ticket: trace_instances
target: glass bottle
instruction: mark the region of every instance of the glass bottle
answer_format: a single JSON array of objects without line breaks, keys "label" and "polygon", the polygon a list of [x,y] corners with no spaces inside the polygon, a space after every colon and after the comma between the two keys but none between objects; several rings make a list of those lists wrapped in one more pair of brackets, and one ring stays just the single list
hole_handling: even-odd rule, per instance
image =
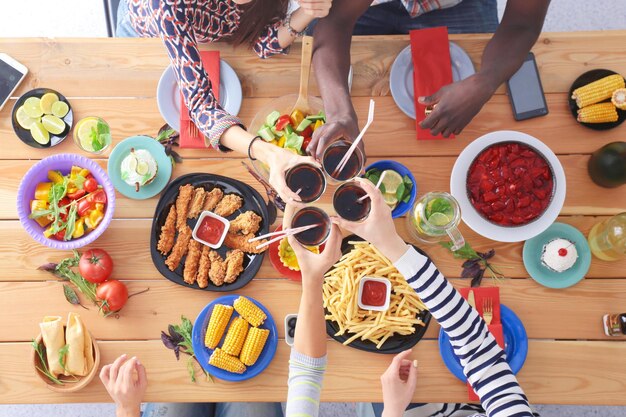
[{"label": "glass bottle", "polygon": [[626,212],[614,216],[593,226],[589,234],[588,239],[589,245],[592,252],[595,256],[602,260],[609,261],[616,261],[626,257]]}]

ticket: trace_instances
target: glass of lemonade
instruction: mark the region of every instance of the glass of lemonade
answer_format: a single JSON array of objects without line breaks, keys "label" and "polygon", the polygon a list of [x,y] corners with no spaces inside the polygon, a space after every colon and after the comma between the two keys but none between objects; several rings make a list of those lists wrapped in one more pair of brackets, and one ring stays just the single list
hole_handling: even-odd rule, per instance
[{"label": "glass of lemonade", "polygon": [[73,138],[78,147],[87,152],[97,154],[104,152],[111,144],[112,141],[109,124],[101,118],[93,116],[82,118],[75,126],[73,132]]},{"label": "glass of lemonade", "polygon": [[457,250],[464,246],[465,242],[463,237],[458,229],[458,225],[461,219],[461,213],[459,205],[455,198],[448,193],[444,192],[430,192],[421,197],[415,204],[407,219],[410,233],[418,240],[428,243],[436,243],[447,237],[453,242],[452,250]]}]

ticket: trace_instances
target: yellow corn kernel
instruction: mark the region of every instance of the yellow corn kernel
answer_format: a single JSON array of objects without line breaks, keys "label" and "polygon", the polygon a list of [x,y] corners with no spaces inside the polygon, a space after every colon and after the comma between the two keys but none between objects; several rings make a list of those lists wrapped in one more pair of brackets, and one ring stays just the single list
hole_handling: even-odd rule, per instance
[{"label": "yellow corn kernel", "polygon": [[265,321],[267,317],[263,311],[251,301],[245,297],[241,296],[235,300],[233,305],[235,310],[247,321],[253,326],[256,327],[260,326]]},{"label": "yellow corn kernel", "polygon": [[229,322],[233,312],[233,308],[234,307],[220,304],[214,305],[214,307],[208,324],[204,342],[206,347],[213,350],[219,343],[222,337],[228,323]]},{"label": "yellow corn kernel", "polygon": [[222,346],[222,350],[226,353],[232,356],[238,356],[241,351],[248,332],[249,326],[247,321],[240,317],[234,319],[229,327],[226,337]]},{"label": "yellow corn kernel", "polygon": [[257,361],[264,347],[270,333],[268,329],[263,329],[254,327],[249,330],[241,352],[240,359],[244,365],[251,366]]},{"label": "yellow corn kernel", "polygon": [[598,103],[606,99],[610,98],[615,90],[626,87],[625,86],[624,78],[618,74],[613,74],[576,89],[572,92],[572,99],[576,100],[576,102],[579,108],[583,108],[592,104]]},{"label": "yellow corn kernel", "polygon": [[615,106],[611,103],[597,103],[578,110],[578,114],[577,121],[585,123],[595,123],[616,122],[618,119],[618,115]]},{"label": "yellow corn kernel", "polygon": [[214,350],[214,351],[209,360],[209,364],[216,367],[233,373],[242,374],[246,369],[245,365],[237,358],[229,355],[223,351],[219,348]]}]

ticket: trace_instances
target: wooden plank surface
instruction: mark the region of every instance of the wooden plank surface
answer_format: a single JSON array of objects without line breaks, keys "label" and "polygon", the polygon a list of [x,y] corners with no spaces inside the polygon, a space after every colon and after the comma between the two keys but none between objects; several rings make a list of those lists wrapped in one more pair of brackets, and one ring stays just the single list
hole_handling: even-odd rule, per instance
[{"label": "wooden plank surface", "polygon": [[[611,342],[546,341],[532,340],[529,344],[529,353],[524,367],[518,377],[531,403],[586,404],[616,405],[625,403],[623,394],[626,388],[623,370],[626,365],[626,344]],[[265,372],[251,380],[235,384],[219,381],[190,383],[183,359],[177,363],[172,351],[165,349],[160,340],[134,342],[100,342],[102,364],[110,363],[122,353],[138,357],[146,367],[148,376],[148,390],[144,399],[148,402],[268,401],[284,401],[286,397],[289,347],[279,340],[277,354]],[[328,343],[329,362],[323,385],[322,401],[382,401],[379,378],[389,364],[391,357],[346,348],[337,343]],[[109,398],[100,381],[94,380],[84,390],[68,395],[53,393],[37,380],[30,361],[31,348],[29,343],[1,343],[0,357],[12,359],[0,361],[0,375],[11,375],[10,381],[3,378],[3,389],[0,393],[0,403],[39,403],[110,402]],[[467,388],[448,372],[439,356],[436,340],[425,340],[416,346],[413,355],[420,363],[419,375],[413,402],[467,402]],[[355,370],[354,363],[367,364]]]}]

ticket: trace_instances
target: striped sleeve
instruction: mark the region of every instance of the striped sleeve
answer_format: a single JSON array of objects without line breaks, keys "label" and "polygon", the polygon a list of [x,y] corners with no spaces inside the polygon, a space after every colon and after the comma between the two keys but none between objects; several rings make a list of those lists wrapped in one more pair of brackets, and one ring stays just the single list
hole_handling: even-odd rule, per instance
[{"label": "striped sleeve", "polygon": [[453,348],[463,367],[464,374],[481,400],[482,405],[489,417],[532,417],[533,415],[526,397],[505,359],[505,354],[487,328],[486,324],[477,313],[443,276],[428,258],[420,254],[412,247],[408,247],[407,252],[394,264],[428,308],[432,315],[440,324],[449,337]]},{"label": "striped sleeve", "polygon": [[300,353],[292,348],[289,364],[288,397],[286,407],[286,417],[317,417],[319,412],[319,405],[322,383],[327,361],[326,356],[319,358],[313,358]]}]

